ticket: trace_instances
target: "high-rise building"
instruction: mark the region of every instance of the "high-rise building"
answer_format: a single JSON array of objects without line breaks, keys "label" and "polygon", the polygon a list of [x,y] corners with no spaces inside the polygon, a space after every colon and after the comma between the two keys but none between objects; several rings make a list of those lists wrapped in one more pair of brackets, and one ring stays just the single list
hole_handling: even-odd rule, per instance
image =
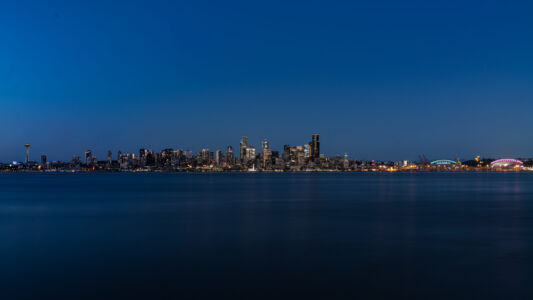
[{"label": "high-rise building", "polygon": [[141,167],[144,167],[146,164],[146,158],[148,151],[145,149],[141,148],[140,150],[139,148],[139,163]]},{"label": "high-rise building", "polygon": [[262,153],[263,163],[263,167],[266,168],[271,157],[271,150],[270,150],[268,141],[265,139],[262,143]]},{"label": "high-rise building", "polygon": [[146,166],[155,166],[157,161],[157,157],[155,156],[159,156],[154,154],[153,150],[147,150],[146,155]]},{"label": "high-rise building", "polygon": [[246,150],[248,146],[247,143],[247,136],[243,136],[241,141],[240,144],[240,151],[239,156],[240,154],[240,160],[243,161],[246,159]]},{"label": "high-rise building", "polygon": [[161,164],[164,166],[171,166],[171,161],[174,154],[174,150],[172,148],[168,148],[161,151]]},{"label": "high-rise building", "polygon": [[282,160],[286,162],[288,162],[290,159],[291,148],[290,145],[284,145],[283,148]]},{"label": "high-rise building", "polygon": [[92,152],[91,150],[87,150],[85,153],[85,163],[88,165],[92,164]]},{"label": "high-rise building", "polygon": [[29,150],[30,144],[25,144],[25,148],[26,152],[25,150],[26,155],[25,162],[27,164],[29,164]]},{"label": "high-rise building", "polygon": [[107,160],[109,165],[113,164],[112,163],[112,152],[113,151],[109,150],[107,156]]},{"label": "high-rise building", "polygon": [[201,163],[205,165],[209,164],[210,155],[209,151],[210,153],[209,149],[202,149],[200,152],[200,157]]},{"label": "high-rise building", "polygon": [[245,162],[249,160],[254,160],[256,155],[255,150],[256,150],[254,146],[250,146],[252,147],[246,147],[245,160]]},{"label": "high-rise building", "polygon": [[234,155],[232,146],[228,146],[227,148],[226,155],[226,162],[228,166],[229,166],[233,165],[234,161]]},{"label": "high-rise building", "polygon": [[222,150],[216,150],[215,157],[215,164],[218,166],[220,166],[222,162]]},{"label": "high-rise building", "polygon": [[346,152],[344,156],[343,165],[344,169],[348,169],[349,167],[349,162],[347,153]]},{"label": "high-rise building", "polygon": [[311,157],[314,159],[318,159],[320,156],[320,147],[319,134],[314,134],[312,135],[311,148]]},{"label": "high-rise building", "polygon": [[41,155],[41,165],[43,165],[43,166],[47,164],[47,156],[45,155]]}]

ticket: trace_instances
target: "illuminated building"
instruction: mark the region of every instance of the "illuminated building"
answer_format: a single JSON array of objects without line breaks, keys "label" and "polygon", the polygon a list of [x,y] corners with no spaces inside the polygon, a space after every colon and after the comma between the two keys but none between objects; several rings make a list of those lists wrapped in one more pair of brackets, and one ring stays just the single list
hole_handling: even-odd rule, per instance
[{"label": "illuminated building", "polygon": [[246,159],[246,150],[248,146],[247,143],[247,136],[243,136],[241,141],[240,144],[240,151],[239,156],[240,154],[240,160],[243,161]]},{"label": "illuminated building", "polygon": [[145,149],[140,149],[139,152],[139,163],[141,167],[144,167],[146,164],[146,157],[148,153],[149,152]]},{"label": "illuminated building", "polygon": [[345,153],[343,162],[343,166],[345,170],[349,168],[349,164],[348,157],[347,153]]},{"label": "illuminated building", "polygon": [[202,164],[206,165],[209,164],[210,156],[209,149],[202,149],[200,152],[200,156],[201,164]]},{"label": "illuminated building", "polygon": [[228,166],[229,166],[233,165],[234,161],[234,155],[232,146],[228,146],[227,148],[226,155],[226,162]]},{"label": "illuminated building", "polygon": [[319,134],[312,134],[311,149],[311,157],[314,159],[318,159],[320,156],[320,147]]},{"label": "illuminated building", "polygon": [[286,162],[290,161],[291,148],[290,145],[284,145],[283,148],[282,160]]},{"label": "illuminated building", "polygon": [[218,166],[220,166],[222,162],[222,150],[216,150],[215,155],[215,164]]},{"label": "illuminated building", "polygon": [[267,162],[270,160],[271,156],[271,150],[270,150],[268,141],[265,139],[262,144],[262,149],[263,163],[263,167],[266,168],[267,166]]},{"label": "illuminated building", "polygon": [[88,165],[92,164],[92,152],[91,150],[87,150],[85,153],[85,163]]},{"label": "illuminated building", "polygon": [[255,147],[251,146],[250,147],[246,147],[245,152],[245,162],[255,159]]}]

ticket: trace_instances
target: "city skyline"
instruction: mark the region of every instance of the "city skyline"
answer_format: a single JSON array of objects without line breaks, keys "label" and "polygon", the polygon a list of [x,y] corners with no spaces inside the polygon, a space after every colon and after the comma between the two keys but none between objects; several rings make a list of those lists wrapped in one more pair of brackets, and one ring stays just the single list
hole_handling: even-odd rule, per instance
[{"label": "city skyline", "polygon": [[[171,147],[166,147],[161,149],[147,148],[140,148],[136,151],[106,150],[106,156],[97,156],[99,152],[88,149],[80,155],[74,153],[70,159],[51,160],[47,154],[40,154],[40,164],[45,165],[49,162],[72,162],[79,161],[79,163],[85,162],[86,165],[106,161],[110,164],[115,161],[120,161],[123,156],[129,159],[135,159],[140,160],[148,154],[156,156],[158,160],[160,156],[175,156],[176,153],[181,153],[187,157],[200,156],[205,162],[214,163],[215,166],[221,166],[223,161],[231,165],[238,161],[245,164],[249,160],[254,160],[254,165],[256,163],[266,165],[271,158],[280,157],[280,153],[288,153],[294,151],[300,151],[302,155],[302,159],[313,162],[323,159],[344,157],[344,161],[348,161],[348,153],[331,155],[321,152],[320,134],[315,133],[311,135],[310,141],[301,145],[285,144],[279,150],[271,146],[269,141],[265,138],[260,142],[258,147],[249,142],[248,136],[242,136],[236,154],[232,145],[228,145],[223,149],[218,149],[214,150],[209,148],[193,149],[182,147],[175,148]],[[446,163],[457,161],[459,164],[460,158],[454,153],[454,160],[447,159],[446,156],[439,158],[433,158],[430,153],[431,160],[427,160],[426,154],[417,154],[418,160],[404,158],[400,160],[388,159],[380,160],[352,157],[350,157],[350,161],[403,162],[416,162],[424,164],[432,161],[440,165],[443,161],[445,165]],[[23,164],[28,165],[30,162],[38,164],[39,160],[31,159],[30,150],[30,144],[26,143],[24,146],[24,161],[12,160],[13,164]],[[467,158],[462,160],[475,160],[484,159],[493,160],[496,158],[477,155],[471,158]],[[510,156],[508,157],[521,158],[531,160],[531,156]],[[283,160],[288,160],[288,157],[284,157]],[[0,161],[5,164],[10,162]]]},{"label": "city skyline", "polygon": [[[162,151],[165,149],[175,149],[191,151],[194,153],[204,150],[208,150],[214,153],[218,151],[226,151],[227,153],[228,148],[237,149],[237,157],[243,156],[242,147],[242,139],[239,146],[235,147],[232,142],[223,147],[214,148],[206,147],[201,147],[196,149],[184,146],[162,146],[158,148],[147,146],[138,147],[137,150],[109,149],[106,150],[102,149],[88,148],[83,151],[72,153],[63,158],[59,158],[53,153],[38,152],[40,149],[31,145],[31,155],[30,152],[30,144],[26,143],[23,146],[24,151],[21,156],[20,150],[18,155],[20,159],[10,159],[4,160],[0,159],[0,163],[13,162],[23,162],[32,161],[37,162],[39,158],[44,155],[48,161],[69,161],[72,157],[77,155],[81,156],[89,150],[96,157],[107,158],[110,154],[114,157],[119,153],[134,153],[139,149],[149,149],[155,151]],[[328,156],[343,156],[346,154],[355,159],[361,160],[390,161],[404,161],[402,160],[416,161],[423,152],[414,153],[408,157],[398,158],[388,158],[358,157],[346,151],[332,154],[328,153],[320,152],[320,142],[318,142],[318,152]],[[283,151],[283,147],[289,145],[296,145],[286,143],[280,146],[273,146],[268,138],[264,138],[255,143],[249,142],[249,136],[241,136],[246,139],[246,144],[259,153],[263,150],[265,141],[268,148]],[[480,152],[469,156],[462,156],[461,159],[472,159],[478,156],[485,158],[505,157],[526,158],[533,157],[533,155],[485,155]],[[438,155],[427,153],[428,156],[437,160],[443,157],[450,157],[457,156],[457,152],[452,154]],[[312,134],[311,141],[307,144],[303,142],[302,146],[309,146],[308,151],[312,151],[312,143],[315,136],[320,136],[320,134]],[[0,152],[0,158],[3,156]]]}]

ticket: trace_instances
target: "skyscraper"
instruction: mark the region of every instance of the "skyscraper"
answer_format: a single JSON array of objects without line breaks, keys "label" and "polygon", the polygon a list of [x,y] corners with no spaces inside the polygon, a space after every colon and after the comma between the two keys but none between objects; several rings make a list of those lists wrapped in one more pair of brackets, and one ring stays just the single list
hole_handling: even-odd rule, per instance
[{"label": "skyscraper", "polygon": [[271,150],[270,150],[268,141],[265,139],[262,143],[262,149],[263,163],[263,167],[266,168],[269,160],[270,160],[271,156]]},{"label": "skyscraper", "polygon": [[206,165],[209,164],[209,157],[210,159],[209,151],[210,153],[209,149],[202,149],[200,152],[200,156],[202,164]]},{"label": "skyscraper", "polygon": [[215,155],[215,163],[218,167],[219,166],[222,164],[222,150],[216,150]]},{"label": "skyscraper", "polygon": [[45,155],[41,155],[41,165],[43,165],[43,166],[47,164],[47,156]]},{"label": "skyscraper", "polygon": [[345,170],[349,168],[349,162],[347,153],[345,153],[344,157],[343,166]]},{"label": "skyscraper", "polygon": [[233,165],[234,161],[234,155],[232,146],[228,146],[227,148],[226,155],[226,162],[228,166],[229,166]]},{"label": "skyscraper", "polygon": [[28,164],[29,162],[29,150],[30,144],[25,144],[26,156],[25,163]]},{"label": "skyscraper", "polygon": [[240,144],[240,151],[239,156],[240,154],[240,160],[243,161],[246,159],[246,150],[248,146],[247,145],[247,136],[243,136],[241,141]]},{"label": "skyscraper", "polygon": [[87,165],[93,164],[92,163],[92,152],[91,150],[87,150],[85,153],[85,161]]},{"label": "skyscraper", "polygon": [[110,149],[108,152],[107,158],[109,166],[110,165],[112,164],[112,152]]},{"label": "skyscraper", "polygon": [[287,145],[287,144],[283,146],[283,152],[282,157],[283,161],[288,162],[290,159],[290,155],[291,149],[290,145]]},{"label": "skyscraper", "polygon": [[320,155],[320,147],[319,134],[312,134],[311,149],[311,157],[314,159],[319,159]]},{"label": "skyscraper", "polygon": [[249,161],[250,160],[254,160],[256,155],[255,150],[256,150],[254,146],[251,146],[246,148],[245,158],[245,162]]}]

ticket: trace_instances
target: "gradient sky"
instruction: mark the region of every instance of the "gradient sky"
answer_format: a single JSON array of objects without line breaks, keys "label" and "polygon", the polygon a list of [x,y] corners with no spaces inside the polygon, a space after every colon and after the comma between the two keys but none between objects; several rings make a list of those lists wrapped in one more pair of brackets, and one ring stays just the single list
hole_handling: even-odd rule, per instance
[{"label": "gradient sky", "polygon": [[248,135],[250,142],[258,147],[262,138],[268,138],[273,148],[281,149],[283,144],[297,145],[308,142],[312,133],[321,133],[322,151],[329,155],[348,153],[351,159],[416,159],[418,153],[425,153],[430,159],[459,157],[466,160],[477,154],[486,157],[533,157],[533,1],[186,1],[45,1],[17,0],[0,3],[0,99],[2,116],[0,126],[0,161],[24,160],[24,143],[32,143],[32,160],[46,153],[50,160],[68,160],[90,148],[102,159],[107,150],[133,152],[142,147],[158,150],[167,147],[198,150],[204,147],[214,150],[231,145],[237,148],[241,135]]}]

